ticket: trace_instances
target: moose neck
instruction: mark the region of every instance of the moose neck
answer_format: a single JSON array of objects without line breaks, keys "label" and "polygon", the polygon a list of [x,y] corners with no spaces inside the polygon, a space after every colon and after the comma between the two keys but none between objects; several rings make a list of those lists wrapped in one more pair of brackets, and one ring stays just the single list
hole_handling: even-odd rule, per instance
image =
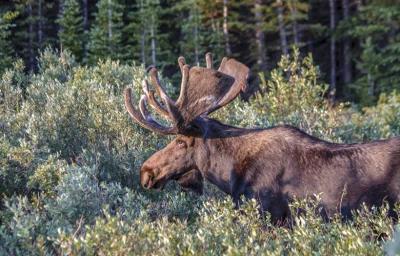
[{"label": "moose neck", "polygon": [[241,168],[236,165],[242,162],[243,155],[240,150],[247,147],[243,146],[249,141],[246,138],[248,133],[255,130],[251,129],[243,129],[226,125],[214,120],[209,120],[206,133],[203,138],[196,138],[198,149],[197,148],[196,164],[199,169],[205,178],[225,192],[231,195],[236,191],[236,181],[240,174]]}]

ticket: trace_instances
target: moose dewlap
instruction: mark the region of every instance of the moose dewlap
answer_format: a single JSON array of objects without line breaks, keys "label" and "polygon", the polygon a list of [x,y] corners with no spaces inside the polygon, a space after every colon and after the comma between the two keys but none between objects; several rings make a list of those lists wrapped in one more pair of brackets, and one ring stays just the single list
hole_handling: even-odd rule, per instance
[{"label": "moose dewlap", "polygon": [[[210,113],[224,106],[233,100],[246,88],[249,68],[234,59],[224,58],[218,70],[213,70],[211,54],[206,54],[207,67],[189,67],[182,56],[178,60],[182,75],[181,90],[178,98],[175,102],[166,93],[159,81],[155,67],[149,70],[150,81],[155,91],[150,90],[147,80],[143,81],[143,94],[139,103],[139,111],[133,106],[130,88],[125,89],[125,105],[131,117],[143,127],[161,134],[173,134],[177,137],[163,149],[157,152],[143,163],[140,173],[141,185],[146,188],[162,188],[170,180],[177,180],[182,187],[201,193],[204,178],[232,196],[237,204],[242,197],[258,199],[263,211],[270,211],[273,221],[285,220],[289,215],[289,202],[295,198],[302,198],[319,193],[324,213],[328,216],[338,212],[347,216],[362,203],[379,206],[386,199],[391,207],[400,200],[400,137],[361,144],[335,144],[318,139],[290,126],[281,126],[262,129],[249,129],[233,127],[208,117]],[[172,127],[163,126],[154,120],[147,109],[147,102],[158,113],[171,121]],[[163,102],[154,98],[156,92]]]}]

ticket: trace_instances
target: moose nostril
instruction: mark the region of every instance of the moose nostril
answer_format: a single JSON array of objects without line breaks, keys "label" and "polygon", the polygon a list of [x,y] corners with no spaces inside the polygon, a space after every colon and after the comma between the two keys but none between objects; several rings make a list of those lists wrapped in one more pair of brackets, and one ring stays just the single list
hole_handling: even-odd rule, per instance
[{"label": "moose nostril", "polygon": [[151,171],[151,169],[144,167],[141,171],[141,184],[144,188],[148,189],[151,188],[153,177],[154,179],[154,176]]}]

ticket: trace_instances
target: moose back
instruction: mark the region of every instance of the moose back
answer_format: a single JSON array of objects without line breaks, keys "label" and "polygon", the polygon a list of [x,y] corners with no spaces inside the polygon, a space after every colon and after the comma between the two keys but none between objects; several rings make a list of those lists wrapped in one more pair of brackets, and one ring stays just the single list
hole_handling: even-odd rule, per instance
[{"label": "moose back", "polygon": [[[371,206],[381,204],[386,199],[391,207],[400,200],[400,137],[361,144],[337,144],[324,141],[309,135],[296,128],[289,126],[281,126],[263,129],[244,129],[230,126],[208,117],[210,113],[226,105],[234,99],[246,88],[249,69],[243,64],[233,59],[224,58],[217,70],[213,69],[211,54],[206,54],[207,67],[189,67],[182,56],[178,60],[182,75],[181,90],[176,102],[167,95],[158,78],[156,68],[149,69],[149,79],[155,90],[150,90],[147,80],[143,81],[143,94],[139,102],[139,111],[133,106],[130,87],[125,90],[125,105],[133,120],[149,130],[165,135],[177,135],[174,140],[143,163],[140,172],[141,185],[148,189],[155,188],[162,189],[169,180],[176,180],[184,187],[201,193],[203,177],[231,196],[238,203],[241,196],[257,199],[263,210],[269,211],[274,222],[289,218],[289,202],[295,198],[305,198],[316,194],[320,195],[323,209],[327,216],[339,212],[345,216],[350,216],[352,210],[364,203]],[[162,125],[152,118],[147,108],[148,103],[158,114],[170,121],[171,126]]]}]

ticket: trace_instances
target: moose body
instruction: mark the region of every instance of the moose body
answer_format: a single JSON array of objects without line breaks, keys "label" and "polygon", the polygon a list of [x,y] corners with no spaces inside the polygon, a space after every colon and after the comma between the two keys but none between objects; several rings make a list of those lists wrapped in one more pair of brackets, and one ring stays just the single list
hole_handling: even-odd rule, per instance
[{"label": "moose body", "polygon": [[[400,138],[395,138],[361,144],[337,144],[324,141],[309,135],[296,128],[288,126],[281,126],[264,129],[246,129],[229,126],[207,117],[202,113],[209,113],[211,109],[204,109],[205,105],[195,107],[192,111],[188,105],[175,108],[181,102],[178,98],[176,103],[166,97],[153,70],[152,81],[164,102],[164,107],[156,101],[147,88],[143,87],[147,97],[141,99],[140,113],[132,107],[129,88],[125,93],[125,102],[129,113],[142,126],[163,134],[179,134],[172,142],[149,158],[141,167],[141,185],[146,188],[162,188],[170,180],[177,180],[183,187],[194,188],[199,192],[203,177],[231,196],[239,204],[241,196],[258,199],[263,211],[269,211],[274,222],[289,218],[289,202],[295,198],[305,198],[316,194],[320,195],[322,207],[326,216],[339,212],[345,216],[350,216],[351,210],[355,209],[362,203],[369,205],[379,205],[386,199],[391,206],[400,200]],[[224,73],[242,83],[226,80],[231,87],[226,94],[219,98],[224,100],[211,104],[213,110],[226,104],[236,97],[239,92],[238,87],[243,88],[242,76],[246,76],[246,70],[241,63],[223,61],[216,76],[222,79]],[[159,112],[171,118],[176,124],[173,128],[164,128],[153,120],[145,108],[144,101],[152,96],[151,105]],[[197,113],[192,116],[182,113],[183,109]],[[183,82],[181,92],[191,87]],[[183,77],[190,80],[190,74],[187,69]],[[211,69],[210,61],[207,59],[207,68]],[[182,71],[183,63],[182,58],[180,64]],[[193,94],[199,99],[199,95]]]},{"label": "moose body", "polygon": [[[400,200],[400,138],[395,138],[363,144],[335,144],[320,140],[290,126],[282,126],[266,129],[241,129],[224,125],[214,120],[208,120],[209,130],[208,137],[197,137],[179,136],[165,148],[155,154],[142,165],[142,185],[148,188],[161,188],[171,178],[178,179],[186,170],[193,169],[199,170],[203,177],[231,196],[235,202],[239,202],[241,196],[258,199],[262,210],[270,212],[274,221],[283,220],[289,216],[289,202],[295,198],[303,198],[317,194],[320,195],[324,213],[328,215],[339,212],[346,216],[350,216],[352,209],[356,209],[362,202],[371,205],[380,205],[385,198],[391,204]],[[151,175],[158,178],[150,181],[145,174],[151,171],[157,171]],[[170,161],[177,165],[186,166],[186,169],[170,165]],[[174,170],[172,176],[168,175],[168,171],[162,174],[164,170]],[[198,177],[192,180],[197,182]]]}]

